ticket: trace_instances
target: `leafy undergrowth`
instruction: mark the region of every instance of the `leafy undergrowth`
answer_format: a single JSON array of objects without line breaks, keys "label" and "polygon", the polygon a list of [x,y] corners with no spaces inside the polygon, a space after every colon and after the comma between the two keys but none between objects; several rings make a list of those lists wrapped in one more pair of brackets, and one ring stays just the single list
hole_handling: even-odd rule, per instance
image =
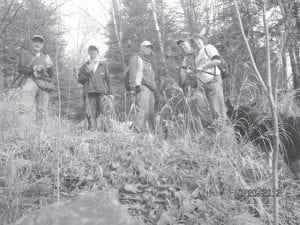
[{"label": "leafy undergrowth", "polygon": [[[273,198],[268,196],[252,197],[247,195],[256,194],[253,190],[265,189],[264,195],[268,195],[271,188],[271,177],[264,167],[264,161],[262,155],[252,146],[248,144],[235,142],[233,134],[228,127],[225,132],[214,135],[200,134],[196,141],[191,141],[185,136],[163,140],[160,135],[138,134],[129,131],[124,124],[114,122],[110,133],[97,132],[91,133],[85,132],[82,125],[76,125],[63,121],[58,125],[57,118],[50,121],[43,129],[34,127],[22,127],[18,122],[14,113],[14,105],[3,101],[0,106],[1,113],[0,158],[0,224],[8,224],[12,223],[24,214],[58,201],[73,198],[80,192],[92,189],[104,189],[111,188],[118,189],[120,201],[127,206],[131,215],[141,218],[146,224],[158,224],[162,225],[173,224],[225,224],[234,215],[246,213],[259,217],[267,224],[271,224],[272,218]],[[299,183],[287,179],[289,173],[281,162],[279,174],[280,178],[280,214],[281,224],[299,224],[300,213],[299,192],[300,188]]]}]

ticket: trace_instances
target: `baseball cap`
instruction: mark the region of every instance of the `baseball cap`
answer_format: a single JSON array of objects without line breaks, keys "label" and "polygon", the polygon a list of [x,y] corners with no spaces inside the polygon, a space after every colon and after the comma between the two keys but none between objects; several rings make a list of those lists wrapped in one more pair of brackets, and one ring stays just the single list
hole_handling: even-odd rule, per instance
[{"label": "baseball cap", "polygon": [[152,43],[149,41],[143,41],[141,44],[141,46],[153,47]]},{"label": "baseball cap", "polygon": [[182,39],[178,40],[176,41],[178,42],[176,42],[178,46],[182,43],[188,40]]},{"label": "baseball cap", "polygon": [[33,41],[36,40],[41,40],[39,41],[44,42],[44,37],[41,35],[36,35],[38,34],[34,35],[33,35],[31,40]]},{"label": "baseball cap", "polygon": [[93,50],[97,50],[95,51],[99,52],[98,48],[94,45],[90,45],[88,48],[88,51]]},{"label": "baseball cap", "polygon": [[201,34],[196,34],[192,36],[192,39],[200,39],[205,42],[206,42],[207,39]]}]

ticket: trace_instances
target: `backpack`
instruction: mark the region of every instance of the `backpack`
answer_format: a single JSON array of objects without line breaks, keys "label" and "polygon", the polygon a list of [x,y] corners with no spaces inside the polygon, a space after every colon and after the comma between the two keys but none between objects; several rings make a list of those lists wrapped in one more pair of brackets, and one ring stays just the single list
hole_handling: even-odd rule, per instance
[{"label": "backpack", "polygon": [[[219,59],[221,62],[222,63],[217,66],[220,71],[222,80],[223,80],[230,77],[230,74],[228,68],[228,64],[226,60],[220,55],[220,59]],[[206,48],[204,48],[206,54],[209,58],[208,52],[207,54]]]}]

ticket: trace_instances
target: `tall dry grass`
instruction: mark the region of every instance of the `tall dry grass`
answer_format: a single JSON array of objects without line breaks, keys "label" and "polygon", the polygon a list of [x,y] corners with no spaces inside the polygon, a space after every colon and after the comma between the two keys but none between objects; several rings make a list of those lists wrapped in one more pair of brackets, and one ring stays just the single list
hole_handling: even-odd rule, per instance
[{"label": "tall dry grass", "polygon": [[[165,141],[159,131],[156,135],[148,133],[133,133],[126,124],[116,121],[114,110],[111,111],[110,118],[102,118],[109,126],[109,132],[86,132],[84,123],[74,124],[68,121],[62,120],[59,135],[57,131],[57,118],[53,117],[47,121],[42,129],[33,125],[32,127],[22,127],[18,122],[14,95],[6,95],[1,97],[0,106],[0,164],[0,224],[11,224],[21,216],[32,211],[57,201],[57,181],[59,172],[60,196],[62,200],[72,198],[80,192],[92,189],[119,188],[126,183],[142,186],[144,191],[139,200],[125,199],[121,201],[128,206],[132,215],[139,216],[151,224],[156,224],[162,211],[175,218],[174,224],[225,224],[234,214],[249,213],[260,217],[266,224],[271,224],[272,212],[272,198],[246,197],[239,193],[239,189],[247,190],[260,188],[271,189],[271,180],[263,162],[263,154],[250,144],[243,141],[236,143],[233,130],[229,128],[214,135],[208,135],[203,130],[195,132],[190,119],[194,117],[190,103],[193,98],[201,97],[201,93],[185,97],[175,85],[171,83],[175,87],[168,86],[165,92],[165,103],[161,110],[161,116],[166,122],[169,132],[169,136]],[[283,165],[280,171],[281,185],[281,224],[299,224],[299,214],[295,200],[299,191],[299,184],[286,178],[287,171]],[[60,149],[58,149],[58,138],[60,138]],[[178,112],[181,103],[183,110]],[[163,130],[158,124],[157,129]]]}]

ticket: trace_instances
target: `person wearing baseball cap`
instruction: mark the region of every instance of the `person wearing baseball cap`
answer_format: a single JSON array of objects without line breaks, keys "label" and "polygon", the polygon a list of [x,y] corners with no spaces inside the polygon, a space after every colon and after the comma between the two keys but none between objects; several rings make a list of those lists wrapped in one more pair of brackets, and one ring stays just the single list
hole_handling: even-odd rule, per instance
[{"label": "person wearing baseball cap", "polygon": [[139,53],[133,56],[130,61],[129,66],[129,80],[127,89],[129,96],[135,96],[135,100],[133,97],[132,100],[136,102],[137,108],[137,114],[134,123],[136,131],[142,131],[147,123],[151,130],[154,130],[154,117],[155,100],[157,100],[157,88],[155,80],[155,74],[152,68],[150,57],[152,53],[153,46],[150,41],[144,40],[140,45],[140,49]]},{"label": "person wearing baseball cap", "polygon": [[177,44],[184,53],[184,57],[180,68],[179,77],[179,85],[183,90],[184,94],[187,95],[190,89],[190,88],[195,89],[198,87],[198,83],[195,77],[194,78],[194,73],[193,69],[195,68],[195,57],[193,49],[191,47],[190,42],[186,39],[178,39]]},{"label": "person wearing baseball cap", "polygon": [[45,43],[43,42],[45,41],[43,36],[41,35],[33,35],[31,40],[33,41]]},{"label": "person wearing baseball cap", "polygon": [[152,49],[153,47],[152,43],[149,41],[143,41],[140,46],[142,47],[143,46],[148,47]]},{"label": "person wearing baseball cap", "polygon": [[195,76],[195,53],[194,49],[190,45],[189,39],[178,39],[177,44],[184,53],[184,55],[181,66],[179,72],[178,80],[178,84],[182,89],[185,96],[191,96],[190,101],[187,103],[189,107],[185,107],[191,111],[184,111],[184,113],[192,113],[192,122],[189,122],[188,126],[190,127],[191,131],[195,134],[200,133],[203,128],[202,123],[203,113],[200,111],[202,110],[200,106],[201,102],[198,97],[196,97],[197,94],[198,82]]},{"label": "person wearing baseball cap", "polygon": [[[107,95],[112,96],[112,91],[111,80],[106,62],[99,59],[99,49],[94,45],[89,45],[88,50],[89,60],[84,63],[80,68],[78,74],[78,82],[83,85],[83,95],[84,107],[87,120],[88,124],[88,130],[93,131],[97,131],[97,117],[102,116],[106,119],[108,119],[105,113],[104,106],[103,97]],[[100,127],[101,131],[108,132],[107,126],[108,123],[103,122]]]},{"label": "person wearing baseball cap", "polygon": [[21,83],[20,90],[20,94],[21,96],[19,108],[20,116],[19,118],[21,122],[27,122],[32,124],[32,121],[36,120],[38,122],[43,121],[47,118],[49,111],[49,107],[50,92],[55,88],[54,84],[53,75],[53,63],[49,55],[42,52],[44,46],[45,40],[43,36],[39,34],[34,34],[31,39],[31,48],[29,51],[25,49],[21,52],[18,64],[18,72],[23,75],[24,75]]}]

